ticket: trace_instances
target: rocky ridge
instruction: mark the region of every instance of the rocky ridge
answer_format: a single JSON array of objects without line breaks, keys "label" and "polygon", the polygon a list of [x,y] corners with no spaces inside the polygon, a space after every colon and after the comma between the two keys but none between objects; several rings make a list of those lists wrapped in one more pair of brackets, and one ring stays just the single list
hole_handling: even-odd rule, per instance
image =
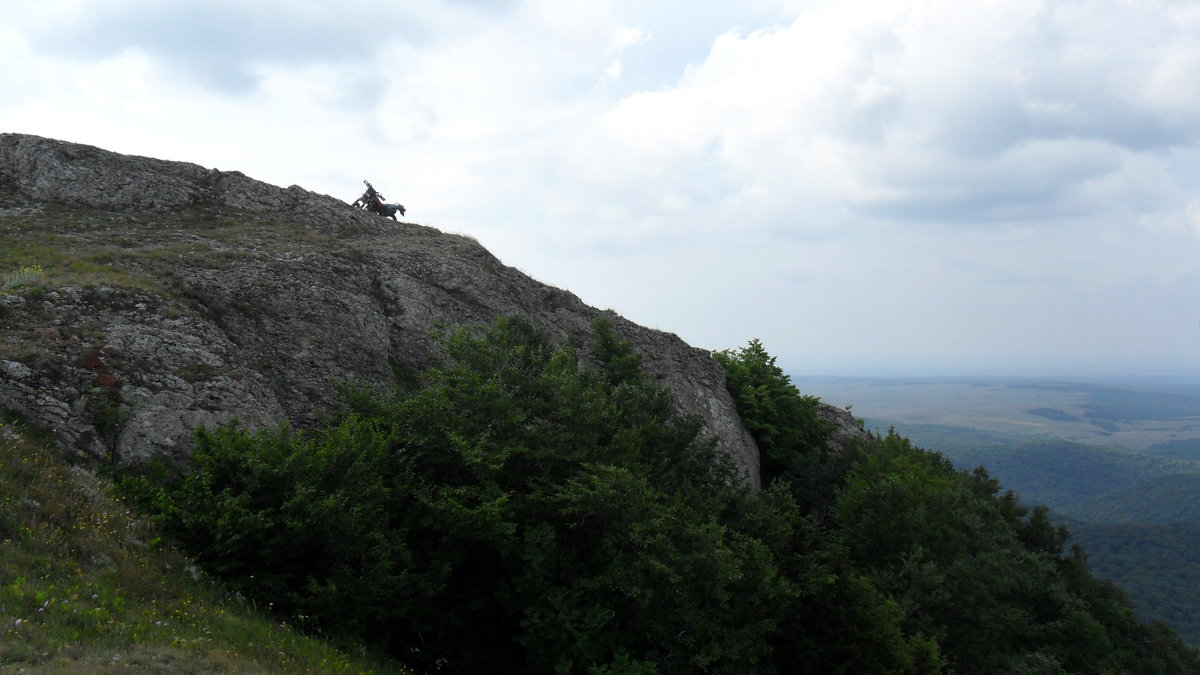
[{"label": "rocky ridge", "polygon": [[[74,452],[131,465],[159,456],[178,462],[187,455],[193,427],[238,420],[247,427],[271,426],[286,418],[299,427],[311,423],[336,402],[335,384],[343,380],[383,386],[399,373],[421,370],[438,357],[433,327],[486,323],[501,315],[521,316],[556,338],[588,344],[595,318],[608,316],[618,336],[633,343],[649,372],[671,389],[683,410],[701,415],[722,449],[735,458],[751,484],[759,481],[758,451],[725,390],[723,371],[707,351],[689,346],[675,335],[639,326],[615,314],[590,307],[570,292],[545,285],[502,263],[474,240],[410,223],[397,224],[351,208],[345,202],[293,186],[284,190],[241,175],[184,163],[121,155],[93,147],[23,135],[3,133],[0,137],[0,271],[29,266],[45,277],[38,285],[0,291],[0,407],[18,411]],[[858,431],[845,411],[827,410],[846,434]]]}]

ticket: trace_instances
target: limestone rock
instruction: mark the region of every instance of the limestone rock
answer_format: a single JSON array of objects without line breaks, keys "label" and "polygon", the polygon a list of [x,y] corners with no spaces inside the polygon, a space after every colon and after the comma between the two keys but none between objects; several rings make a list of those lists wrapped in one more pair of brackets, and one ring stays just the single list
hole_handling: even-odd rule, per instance
[{"label": "limestone rock", "polygon": [[840,453],[849,445],[856,441],[869,439],[870,435],[853,415],[848,410],[820,402],[817,414],[832,424],[832,430],[826,444],[835,452]]},{"label": "limestone rock", "polygon": [[77,264],[55,269],[42,288],[0,291],[0,407],[18,411],[80,453],[133,464],[158,455],[177,460],[187,456],[193,427],[235,420],[252,429],[287,419],[299,427],[312,423],[337,402],[333,385],[346,380],[384,387],[398,368],[421,370],[439,357],[433,327],[486,323],[503,314],[523,317],[556,338],[590,344],[593,320],[607,315],[618,337],[631,341],[649,373],[670,388],[684,411],[700,415],[723,450],[735,458],[751,484],[759,481],[758,451],[725,390],[723,371],[708,352],[689,346],[675,335],[643,327],[589,306],[567,291],[547,286],[504,264],[473,240],[351,209],[345,202],[298,188],[278,188],[241,175],[184,163],[122,155],[87,146],[16,134],[0,134],[0,236],[19,244],[0,261],[5,265],[41,264],[48,248]]}]

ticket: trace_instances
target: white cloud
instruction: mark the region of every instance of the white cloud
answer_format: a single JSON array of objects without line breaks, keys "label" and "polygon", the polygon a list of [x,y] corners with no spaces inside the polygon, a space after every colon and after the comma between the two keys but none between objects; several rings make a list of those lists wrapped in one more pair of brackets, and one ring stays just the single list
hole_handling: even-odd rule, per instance
[{"label": "white cloud", "polygon": [[[863,22],[864,3],[845,3],[824,11],[802,12],[788,28],[720,36],[706,61],[689,69],[674,88],[629,96],[608,114],[602,145],[615,145],[642,180],[700,164],[708,174],[727,168],[734,175],[727,188],[741,192],[747,184],[791,190],[798,206],[827,195],[839,204],[860,204],[877,217],[988,222],[1098,213],[1110,200],[1090,200],[1090,185],[1123,176],[1129,181],[1112,187],[1128,199],[1138,201],[1139,178],[1125,166],[1143,163],[1139,152],[1156,153],[1163,147],[1194,148],[1200,128],[1177,117],[1173,103],[1146,99],[1130,72],[1156,68],[1178,82],[1200,73],[1190,47],[1163,50],[1157,43],[1133,45],[1127,52],[1109,53],[1101,48],[1110,40],[1127,41],[1125,27],[1115,22],[1080,21],[1078,7],[1027,2],[978,6],[918,5],[905,12],[880,13]],[[1200,86],[1194,76],[1184,90]]]},{"label": "white cloud", "polygon": [[1151,231],[1164,232],[1181,231],[1194,233],[1200,236],[1200,199],[1192,199],[1183,208],[1163,214],[1152,214],[1143,217],[1142,222],[1145,227]]}]

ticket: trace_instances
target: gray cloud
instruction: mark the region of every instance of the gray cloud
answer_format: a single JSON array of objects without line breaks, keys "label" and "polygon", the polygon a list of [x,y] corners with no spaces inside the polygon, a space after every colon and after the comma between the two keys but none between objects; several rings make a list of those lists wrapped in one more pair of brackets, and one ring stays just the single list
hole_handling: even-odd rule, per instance
[{"label": "gray cloud", "polygon": [[863,204],[868,213],[889,218],[927,222],[971,223],[1017,222],[1051,222],[1056,219],[1084,217],[1112,206],[1107,200],[1099,201],[1086,187],[1111,176],[1118,176],[1124,167],[1126,153],[1107,144],[1074,139],[1046,142],[1032,137],[1010,145],[1006,153],[992,157],[963,156],[959,153],[910,154],[903,152],[881,158],[881,165],[870,170],[871,179],[886,187],[886,195],[868,200]]},{"label": "gray cloud", "polygon": [[[1104,77],[1103,72],[1063,74],[1030,73],[1033,81],[1019,87],[980,74],[982,81],[955,88],[945,105],[937,110],[914,110],[910,114],[928,113],[935,129],[931,142],[959,154],[982,157],[1002,152],[1019,144],[1037,140],[1074,139],[1096,140],[1137,151],[1156,151],[1195,144],[1200,138],[1200,120],[1168,110],[1158,109],[1142,101],[1099,88],[1096,81]],[[1053,58],[1048,58],[1038,71],[1054,69]]]},{"label": "gray cloud", "polygon": [[[1187,28],[1164,20],[1152,12],[1106,2],[1099,19],[1077,12],[1080,2],[1047,5],[1023,24],[996,27],[1006,36],[1002,42],[983,32],[975,49],[968,43],[942,53],[962,60],[948,63],[943,72],[927,71],[939,50],[923,43],[940,38],[937,31],[915,30],[902,42],[885,37],[866,44],[870,67],[852,70],[846,92],[873,86],[884,92],[868,109],[843,103],[848,113],[834,127],[842,138],[858,147],[856,172],[873,194],[861,202],[871,216],[911,221],[992,223],[1097,216],[1120,200],[1126,208],[1159,205],[1174,191],[1174,176],[1163,172],[1166,185],[1145,180],[1138,174],[1149,158],[1186,155],[1200,149],[1200,117],[1185,113],[1180,103],[1152,90],[1154,76],[1173,61],[1184,64],[1175,76],[1182,101],[1200,97],[1200,59],[1179,58],[1200,51],[1200,43]],[[1113,200],[1095,193],[1099,183],[1112,190]]]},{"label": "gray cloud", "polygon": [[80,60],[96,60],[137,50],[165,63],[173,74],[191,79],[205,86],[237,94],[254,86],[258,81],[257,67],[268,65],[350,64],[366,62],[392,41],[420,42],[428,37],[430,26],[420,13],[390,3],[355,3],[331,4],[308,2],[246,2],[239,0],[146,3],[133,0],[118,0],[87,5],[78,13],[65,16],[32,32],[31,40],[36,48]]}]

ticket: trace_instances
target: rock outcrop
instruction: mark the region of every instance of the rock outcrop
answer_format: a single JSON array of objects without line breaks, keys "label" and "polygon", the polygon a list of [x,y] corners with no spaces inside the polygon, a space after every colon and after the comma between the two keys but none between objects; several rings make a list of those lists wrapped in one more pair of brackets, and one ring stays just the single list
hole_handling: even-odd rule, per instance
[{"label": "rock outcrop", "polygon": [[245,426],[273,425],[286,418],[299,426],[310,424],[336,402],[335,383],[349,381],[384,386],[399,371],[419,370],[438,358],[434,327],[486,323],[501,315],[522,316],[557,339],[589,344],[594,319],[607,315],[619,337],[631,341],[650,373],[671,389],[683,410],[701,415],[722,449],[735,458],[750,482],[758,483],[758,452],[724,388],[724,373],[708,352],[687,345],[675,335],[643,327],[588,306],[571,293],[541,283],[500,262],[474,240],[409,223],[397,224],[351,208],[345,202],[295,187],[283,189],[228,172],[182,163],[121,155],[92,147],[21,135],[0,134],[0,272],[42,264],[45,276],[42,285],[0,292],[0,406],[21,413],[74,451],[130,465],[158,456],[179,460],[188,452],[192,428],[237,419]]}]

